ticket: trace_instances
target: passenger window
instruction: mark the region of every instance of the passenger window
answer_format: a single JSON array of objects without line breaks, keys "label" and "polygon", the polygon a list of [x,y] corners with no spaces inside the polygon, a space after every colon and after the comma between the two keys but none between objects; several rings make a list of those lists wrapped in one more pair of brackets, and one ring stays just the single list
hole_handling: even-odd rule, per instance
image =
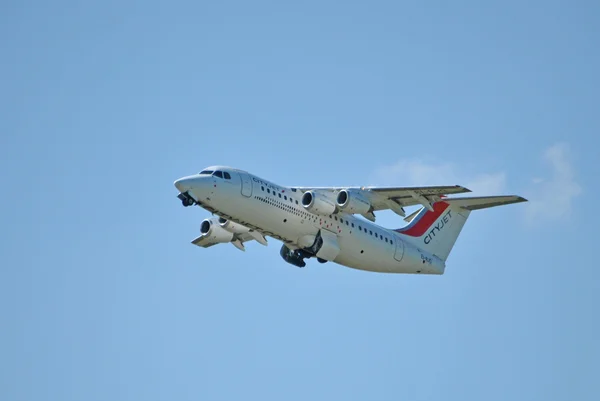
[{"label": "passenger window", "polygon": [[299,204],[297,199],[296,201],[295,199],[295,203],[298,205]]},{"label": "passenger window", "polygon": [[340,217],[340,221],[343,225],[344,221],[342,218],[341,219]]},{"label": "passenger window", "polygon": [[335,221],[339,221],[338,220],[337,216],[333,217],[335,218]]},{"label": "passenger window", "polygon": [[229,180],[230,178],[231,180],[231,177],[229,173],[227,172],[222,173],[224,174],[224,178]]},{"label": "passenger window", "polygon": [[360,232],[361,230],[362,232],[362,227],[361,226],[358,227]]},{"label": "passenger window", "polygon": [[354,223],[351,223],[352,228],[356,227],[355,226]]},{"label": "passenger window", "polygon": [[283,197],[282,196],[281,193],[278,193],[279,198]]},{"label": "passenger window", "polygon": [[388,241],[388,239],[386,237],[385,240],[386,244]]},{"label": "passenger window", "polygon": [[349,223],[346,219],[346,222],[345,222],[348,227],[349,225]]},{"label": "passenger window", "polygon": [[373,236],[373,234],[372,230],[369,230],[371,236],[372,234]]},{"label": "passenger window", "polygon": [[270,195],[270,190],[271,189],[267,188],[267,191]]},{"label": "passenger window", "polygon": [[376,233],[375,232],[375,237],[378,238],[378,234]]},{"label": "passenger window", "polygon": [[219,177],[219,178],[223,178],[222,172],[220,171],[215,171],[213,175]]},{"label": "passenger window", "polygon": [[287,196],[284,195],[284,200],[287,200]]},{"label": "passenger window", "polygon": [[264,186],[261,186],[261,190],[264,191],[265,190]]}]

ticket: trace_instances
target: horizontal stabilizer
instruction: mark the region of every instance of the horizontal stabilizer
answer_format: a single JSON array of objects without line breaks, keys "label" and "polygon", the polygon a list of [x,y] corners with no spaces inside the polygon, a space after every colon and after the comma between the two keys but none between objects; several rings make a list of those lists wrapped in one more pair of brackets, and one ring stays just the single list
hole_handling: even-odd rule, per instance
[{"label": "horizontal stabilizer", "polygon": [[395,231],[403,236],[404,240],[413,244],[419,248],[429,252],[444,261],[446,260],[471,212],[470,211],[528,201],[522,197],[514,195],[510,196],[498,196],[451,198],[446,198],[433,204],[433,212],[425,207],[407,217],[408,225]]}]

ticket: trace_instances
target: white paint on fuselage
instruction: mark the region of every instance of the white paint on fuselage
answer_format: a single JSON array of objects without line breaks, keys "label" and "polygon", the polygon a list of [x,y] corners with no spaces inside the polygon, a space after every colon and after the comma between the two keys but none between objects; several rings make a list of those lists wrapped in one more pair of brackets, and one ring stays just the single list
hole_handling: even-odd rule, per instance
[{"label": "white paint on fuselage", "polygon": [[[300,239],[306,236],[316,236],[320,230],[329,230],[337,235],[340,251],[334,262],[352,268],[377,272],[442,274],[444,270],[444,263],[436,257],[415,247],[402,239],[400,234],[363,219],[345,213],[323,216],[311,213],[304,208],[301,203],[302,192],[284,186],[278,185],[243,171],[226,167],[215,166],[206,169],[226,171],[231,174],[231,181],[214,176],[205,178],[211,183],[197,187],[191,187],[189,192],[208,210],[218,215],[285,242],[291,248],[297,247]],[[251,181],[251,193],[247,186]],[[247,174],[246,181],[243,174]]]}]

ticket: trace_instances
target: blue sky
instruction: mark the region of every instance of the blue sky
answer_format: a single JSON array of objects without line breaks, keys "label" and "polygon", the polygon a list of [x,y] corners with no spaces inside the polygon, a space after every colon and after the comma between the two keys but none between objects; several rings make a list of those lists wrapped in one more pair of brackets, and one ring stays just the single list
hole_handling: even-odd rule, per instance
[{"label": "blue sky", "polygon": [[[0,175],[4,189],[0,202],[0,397],[4,400],[308,400],[463,400],[467,399],[598,400],[600,275],[596,252],[598,219],[593,205],[598,197],[598,95],[600,63],[599,5],[592,1],[320,2],[66,2],[8,1],[0,5]],[[208,211],[180,207],[172,181],[212,164],[233,165],[285,185],[364,185],[463,184],[480,194],[521,194],[532,202],[473,213],[450,256],[445,275],[438,277],[373,274],[329,264],[297,269],[281,260],[277,240],[267,248],[251,243],[244,254],[228,244],[205,250],[190,245]],[[378,221],[394,229],[404,222],[385,212]]]}]

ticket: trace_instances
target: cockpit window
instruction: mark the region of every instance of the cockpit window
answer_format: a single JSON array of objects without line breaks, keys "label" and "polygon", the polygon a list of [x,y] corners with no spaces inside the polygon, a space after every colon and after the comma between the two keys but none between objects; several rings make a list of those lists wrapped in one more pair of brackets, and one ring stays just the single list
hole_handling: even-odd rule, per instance
[{"label": "cockpit window", "polygon": [[199,173],[201,175],[211,175],[213,174],[213,170],[204,170]]},{"label": "cockpit window", "polygon": [[213,175],[219,177],[219,178],[223,178],[223,175],[221,171],[215,171]]},{"label": "cockpit window", "polygon": [[224,178],[229,180],[230,178],[231,180],[231,177],[229,173],[227,172],[222,173],[224,174]]}]

